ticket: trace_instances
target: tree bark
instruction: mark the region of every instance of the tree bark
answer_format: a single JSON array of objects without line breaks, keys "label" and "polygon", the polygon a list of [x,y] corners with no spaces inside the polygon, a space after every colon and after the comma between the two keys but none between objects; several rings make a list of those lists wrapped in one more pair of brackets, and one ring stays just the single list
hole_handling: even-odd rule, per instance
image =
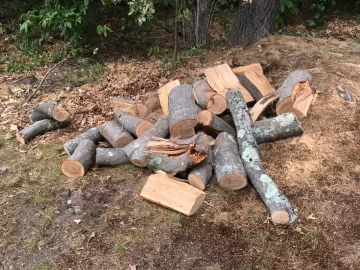
[{"label": "tree bark", "polygon": [[209,163],[205,161],[199,165],[193,168],[190,172],[188,176],[189,184],[203,191],[210,182],[213,174],[213,166]]},{"label": "tree bark", "polygon": [[239,6],[237,12],[237,16],[234,25],[232,29],[232,33],[229,39],[229,45],[247,45],[253,42],[258,38],[275,33],[275,21],[280,2],[280,0],[254,0],[250,1],[240,0]]},{"label": "tree bark", "polygon": [[97,148],[96,151],[96,165],[99,166],[115,166],[123,164],[129,163],[130,161],[129,157],[126,155],[125,151],[121,148]]},{"label": "tree bark", "polygon": [[111,121],[106,122],[99,126],[99,130],[103,137],[115,148],[120,148],[125,146],[135,139],[121,126],[114,120],[113,120]]},{"label": "tree bark", "polygon": [[220,114],[224,112],[227,108],[227,103],[225,98],[221,95],[215,92],[205,80],[198,80],[193,84],[193,88],[195,99],[197,104],[203,108],[208,110],[215,114]]},{"label": "tree bark", "polygon": [[198,114],[198,121],[199,123],[208,134],[216,138],[217,135],[222,132],[226,132],[234,136],[235,138],[235,131],[233,127],[232,127],[226,122],[219,117],[207,110],[204,110]]},{"label": "tree bark", "polygon": [[175,12],[174,29],[174,46],[172,58],[173,63],[174,65],[177,60],[178,50],[179,43],[178,32],[178,27],[179,23],[178,22],[179,4],[179,0],[175,0]]},{"label": "tree bark", "polygon": [[53,119],[59,122],[63,122],[69,119],[69,113],[65,110],[63,108],[59,107],[54,104],[49,102],[50,103],[42,103],[32,109],[32,112],[30,118],[31,123],[33,123],[40,120],[47,119]]},{"label": "tree bark", "polygon": [[78,145],[79,141],[82,139],[88,139],[96,143],[99,141],[104,139],[100,132],[99,133],[98,127],[94,127],[87,130],[81,134],[77,136],[73,139],[67,142],[63,145],[64,149],[69,155],[73,154],[73,153]]},{"label": "tree bark", "polygon": [[114,117],[118,124],[121,126],[132,135],[138,137],[142,136],[147,130],[151,128],[152,124],[149,121],[138,118],[134,116],[129,115],[117,108],[114,114]]}]

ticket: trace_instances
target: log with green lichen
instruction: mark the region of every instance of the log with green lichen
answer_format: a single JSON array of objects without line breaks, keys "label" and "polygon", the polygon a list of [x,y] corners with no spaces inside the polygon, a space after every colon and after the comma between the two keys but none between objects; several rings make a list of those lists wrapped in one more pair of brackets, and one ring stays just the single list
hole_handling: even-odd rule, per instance
[{"label": "log with green lichen", "polygon": [[96,151],[96,165],[99,166],[115,166],[123,164],[129,163],[130,161],[129,157],[126,155],[125,151],[121,148],[97,148]]},{"label": "log with green lichen", "polygon": [[292,224],[298,219],[298,215],[295,212],[289,201],[276,185],[271,177],[267,174],[262,165],[256,141],[253,135],[253,127],[249,119],[247,106],[239,91],[235,90],[231,90],[226,93],[226,96],[229,108],[234,120],[236,127],[240,156],[244,166],[247,176],[269,210],[273,222],[280,224]]}]

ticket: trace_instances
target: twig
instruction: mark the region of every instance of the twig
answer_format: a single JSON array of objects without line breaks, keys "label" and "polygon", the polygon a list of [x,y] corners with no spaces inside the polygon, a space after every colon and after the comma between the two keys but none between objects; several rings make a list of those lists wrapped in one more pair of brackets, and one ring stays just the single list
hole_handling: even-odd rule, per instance
[{"label": "twig", "polygon": [[42,85],[46,78],[54,69],[58,67],[69,59],[65,58],[59,62],[46,72],[43,78],[35,90],[29,95],[28,96],[25,101],[24,105],[26,105],[31,99],[38,91]]}]

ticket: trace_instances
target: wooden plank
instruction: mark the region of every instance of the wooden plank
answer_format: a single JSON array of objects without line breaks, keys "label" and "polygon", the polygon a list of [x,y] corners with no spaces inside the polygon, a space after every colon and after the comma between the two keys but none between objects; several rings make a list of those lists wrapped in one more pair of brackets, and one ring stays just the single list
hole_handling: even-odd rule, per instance
[{"label": "wooden plank", "polygon": [[168,115],[168,97],[172,89],[180,85],[180,81],[178,80],[173,80],[175,81],[170,81],[170,82],[164,85],[158,89],[158,93],[161,107],[162,107],[163,113],[166,115]]},{"label": "wooden plank", "polygon": [[253,122],[257,121],[260,116],[268,106],[279,98],[275,93],[269,95],[264,97],[257,102],[250,110],[249,112],[251,116]]},{"label": "wooden plank", "polygon": [[208,82],[211,87],[217,92],[221,95],[225,97],[226,93],[229,89],[234,89],[240,91],[246,102],[249,103],[254,101],[253,97],[250,94],[240,82],[229,66],[230,65],[226,64],[219,65],[205,70],[205,74]]},{"label": "wooden plank", "polygon": [[166,174],[154,174],[149,176],[146,183],[141,192],[140,196],[150,201],[179,212],[189,216],[195,213],[204,201],[205,197],[205,193],[185,183],[177,181],[168,177]]}]

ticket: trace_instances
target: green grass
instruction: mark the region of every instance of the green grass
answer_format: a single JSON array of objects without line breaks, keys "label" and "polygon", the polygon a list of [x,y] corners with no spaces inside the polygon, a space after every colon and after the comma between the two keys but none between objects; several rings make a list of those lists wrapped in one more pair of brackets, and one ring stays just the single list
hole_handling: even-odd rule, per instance
[{"label": "green grass", "polygon": [[34,269],[37,270],[54,270],[55,268],[55,266],[51,263],[47,262],[43,262],[41,263],[36,265]]}]

